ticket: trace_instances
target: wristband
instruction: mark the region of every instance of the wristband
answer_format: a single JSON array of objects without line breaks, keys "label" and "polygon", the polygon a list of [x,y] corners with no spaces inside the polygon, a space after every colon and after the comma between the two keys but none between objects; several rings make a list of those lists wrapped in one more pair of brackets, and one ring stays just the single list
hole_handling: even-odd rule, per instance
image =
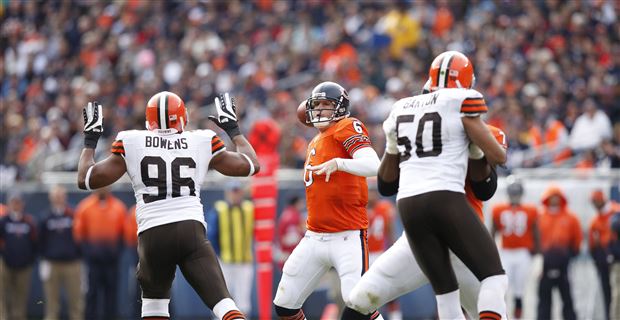
[{"label": "wristband", "polygon": [[90,166],[86,174],[85,181],[85,186],[87,190],[91,191],[90,184],[89,182],[92,170],[94,166],[95,165],[91,166]]},{"label": "wristband", "polygon": [[97,144],[101,134],[100,133],[90,132],[85,132],[84,135],[84,147],[87,148],[96,149]]},{"label": "wristband", "polygon": [[248,161],[250,166],[250,170],[248,176],[250,176],[254,175],[255,171],[255,168],[252,161],[251,160],[246,154],[242,153],[240,154],[245,157]]},{"label": "wristband", "polygon": [[235,127],[225,129],[225,131],[227,134],[231,139],[236,136],[241,134],[240,130],[238,126],[233,126]]}]

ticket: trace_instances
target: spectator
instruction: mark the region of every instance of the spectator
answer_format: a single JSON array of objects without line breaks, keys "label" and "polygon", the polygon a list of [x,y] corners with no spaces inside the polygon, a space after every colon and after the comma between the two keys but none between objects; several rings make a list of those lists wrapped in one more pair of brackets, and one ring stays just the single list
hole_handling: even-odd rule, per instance
[{"label": "spectator", "polygon": [[208,227],[208,237],[219,256],[223,273],[232,297],[241,311],[245,314],[251,314],[251,292],[252,286],[247,285],[253,281],[253,250],[254,224],[254,205],[249,201],[245,199],[245,191],[237,180],[233,180],[226,187],[225,200],[215,201],[213,210],[207,214]]},{"label": "spectator", "polygon": [[286,208],[283,211],[278,219],[277,228],[277,235],[279,251],[277,257],[277,265],[281,271],[285,261],[290,255],[295,247],[304,236],[305,228],[305,220],[302,213],[305,208],[305,201],[299,196],[296,195],[291,197]]},{"label": "spectator", "polygon": [[24,202],[21,194],[17,193],[11,193],[8,198],[8,214],[0,219],[0,251],[2,254],[4,271],[0,287],[3,293],[4,301],[0,301],[0,309],[6,310],[7,319],[23,320],[27,319],[27,305],[32,275],[32,267],[36,257],[37,247],[37,231],[34,219],[31,215],[24,213]]},{"label": "spectator", "polygon": [[79,246],[75,241],[72,233],[74,218],[73,209],[69,207],[66,201],[66,190],[60,186],[54,186],[49,190],[50,211],[44,217],[40,224],[39,246],[41,250],[42,259],[39,265],[39,274],[44,285],[45,301],[45,320],[54,320],[60,318],[61,296],[61,288],[65,290],[69,309],[69,318],[73,320],[84,318],[83,296],[81,290],[81,276],[82,271]]},{"label": "spectator", "polygon": [[[613,1],[516,1],[497,3],[490,1],[329,1],[325,3],[312,1],[224,2],[161,2],[157,1],[117,2],[90,5],[85,3],[51,2],[35,5],[30,1],[16,1],[5,7],[1,32],[6,75],[0,83],[1,128],[0,141],[0,170],[3,183],[19,180],[34,180],[45,169],[74,170],[79,155],[80,113],[72,106],[82,106],[95,94],[104,105],[118,106],[106,113],[105,138],[121,130],[143,125],[142,116],[146,98],[162,87],[180,93],[189,105],[196,107],[207,105],[216,91],[243,92],[245,110],[239,113],[248,129],[261,118],[271,118],[280,123],[288,122],[278,97],[283,93],[290,95],[292,101],[301,101],[311,85],[308,79],[322,77],[349,84],[351,94],[370,85],[378,90],[376,96],[386,96],[388,79],[399,78],[404,82],[404,92],[418,91],[427,75],[423,67],[433,55],[448,48],[469,53],[478,71],[476,88],[483,92],[494,112],[492,122],[502,125],[511,140],[528,141],[526,119],[531,116],[543,143],[548,143],[559,126],[547,123],[538,108],[545,104],[546,113],[564,124],[569,132],[588,98],[597,102],[613,123],[620,121],[616,100],[620,101],[620,92],[614,88],[620,81],[620,50],[616,28],[618,22],[617,3]],[[525,142],[522,156],[512,156],[511,166],[546,165],[550,159],[538,162],[536,150]],[[308,141],[307,130],[284,140],[277,146],[288,167],[303,165],[286,153],[297,136]],[[360,117],[367,125],[373,141],[383,141],[381,125]],[[361,103],[353,112],[373,115],[375,103]],[[558,156],[562,158],[564,146],[558,142]],[[571,134],[574,138],[587,137],[579,134]]]},{"label": "spectator", "polygon": [[538,290],[538,319],[551,319],[552,291],[555,286],[559,289],[563,304],[562,312],[564,319],[569,320],[576,319],[568,275],[568,267],[570,260],[578,254],[582,238],[582,232],[578,218],[568,209],[567,199],[559,188],[551,185],[544,193],[542,197],[543,207],[539,222],[541,237],[541,250],[543,257],[543,268]]},{"label": "spectator", "polygon": [[532,255],[538,253],[540,249],[540,235],[538,225],[538,212],[535,205],[526,204],[522,203],[522,197],[524,192],[522,183],[508,176],[507,194],[508,192],[509,203],[499,203],[492,208],[492,235],[501,234],[501,245],[500,256],[507,275],[514,300],[514,318],[519,320],[522,316],[523,306],[523,298],[527,281],[530,274]]},{"label": "spectator", "polygon": [[612,126],[609,118],[603,111],[599,110],[593,99],[589,99],[585,101],[584,108],[584,113],[576,119],[575,123],[570,136],[570,145],[572,149],[578,152],[597,148],[603,141],[612,137]]},{"label": "spectator", "polygon": [[88,288],[86,296],[86,319],[111,319],[116,317],[117,313],[118,263],[120,258],[124,224],[127,209],[123,203],[111,194],[109,188],[102,188],[97,190],[78,204],[74,221],[73,232],[76,242],[81,245],[82,254],[88,268]]},{"label": "spectator", "polygon": [[612,233],[612,240],[610,244],[610,250],[612,259],[610,266],[610,281],[612,294],[611,294],[610,317],[612,319],[620,319],[620,212],[617,212],[611,217],[610,222]]},{"label": "spectator", "polygon": [[605,313],[606,319],[610,319],[609,311],[611,296],[611,291],[609,273],[609,266],[608,262],[609,246],[612,236],[610,221],[611,216],[616,212],[620,212],[620,204],[613,201],[608,201],[602,190],[598,189],[592,192],[591,197],[592,204],[596,211],[596,215],[591,221],[589,228],[589,252],[593,259],[597,270],[603,292]]}]

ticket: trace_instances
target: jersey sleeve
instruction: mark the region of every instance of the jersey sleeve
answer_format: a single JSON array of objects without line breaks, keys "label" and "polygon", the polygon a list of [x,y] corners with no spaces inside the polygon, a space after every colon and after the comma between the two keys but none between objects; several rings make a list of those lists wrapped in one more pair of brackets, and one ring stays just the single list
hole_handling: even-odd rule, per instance
[{"label": "jersey sleeve", "polygon": [[478,91],[472,90],[468,90],[468,93],[461,104],[461,108],[460,109],[461,115],[466,116],[477,116],[488,111],[488,108],[482,95]]},{"label": "jersey sleeve", "polygon": [[112,144],[111,149],[111,153],[119,155],[123,157],[125,157],[125,151],[124,146],[123,139],[125,135],[124,132],[119,132],[115,140]]},{"label": "jersey sleeve", "polygon": [[341,143],[348,155],[352,157],[356,151],[364,147],[371,147],[371,142],[366,128],[362,122],[354,118],[347,118],[338,123],[339,127],[335,135],[336,140]]},{"label": "jersey sleeve", "polygon": [[214,156],[219,153],[225,151],[226,149],[224,142],[216,135],[214,135],[211,140],[211,145],[212,155]]}]

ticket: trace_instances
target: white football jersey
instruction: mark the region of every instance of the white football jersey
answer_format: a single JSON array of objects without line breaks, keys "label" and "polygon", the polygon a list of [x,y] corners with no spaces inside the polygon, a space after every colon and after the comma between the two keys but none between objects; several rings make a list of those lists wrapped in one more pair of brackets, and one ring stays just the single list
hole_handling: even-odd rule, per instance
[{"label": "white football jersey", "polygon": [[224,142],[211,130],[205,130],[185,131],[179,134],[164,130],[149,131],[145,130],[132,130],[119,132],[113,145],[111,151],[124,157],[128,174],[131,180],[136,199],[136,216],[138,227],[138,233],[156,226],[186,220],[197,220],[206,225],[204,218],[203,209],[200,199],[200,189],[211,160],[213,156],[225,150]]},{"label": "white football jersey", "polygon": [[469,140],[466,134],[461,120],[461,116],[476,116],[487,111],[483,97],[478,91],[470,89],[454,89],[450,88],[402,99],[396,102],[386,122],[392,128],[396,128],[400,158],[400,181],[397,199],[408,197],[428,192],[444,190],[464,193],[464,185],[467,169]]}]

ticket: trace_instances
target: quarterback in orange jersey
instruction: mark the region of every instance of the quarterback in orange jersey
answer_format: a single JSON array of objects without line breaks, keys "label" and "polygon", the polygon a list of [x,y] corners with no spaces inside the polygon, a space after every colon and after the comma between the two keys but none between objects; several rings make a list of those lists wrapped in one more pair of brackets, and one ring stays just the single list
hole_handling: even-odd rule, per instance
[{"label": "quarterback in orange jersey", "polygon": [[500,233],[502,242],[500,253],[503,265],[507,274],[514,299],[514,312],[513,314],[515,319],[521,318],[523,305],[522,299],[530,270],[531,260],[531,254],[539,252],[540,244],[540,238],[537,223],[538,213],[535,205],[522,204],[521,199],[523,195],[523,188],[522,183],[511,176],[507,178],[508,183],[507,188],[509,203],[499,203],[492,208],[492,234]]},{"label": "quarterback in orange jersey", "polygon": [[[347,308],[343,319],[358,319],[360,314],[367,315],[388,302],[417,289],[429,282],[416,260],[410,248],[404,231],[398,240],[373,263],[349,295]],[[480,158],[480,151],[472,148],[469,157],[469,169],[465,184],[466,200],[483,222],[483,202],[491,198],[495,192],[497,179],[494,168],[489,165],[484,158]],[[480,283],[474,275],[457,256],[450,252],[450,259],[459,284],[462,305],[472,319],[478,318],[478,314],[476,302],[480,287]],[[379,190],[383,196],[391,196],[397,192],[398,180],[385,185],[379,178]],[[503,147],[507,149],[505,134],[498,128],[488,125],[488,128],[496,139]]]},{"label": "quarterback in orange jersey", "polygon": [[[349,116],[349,99],[346,90],[335,82],[323,82],[316,86],[305,104],[306,116],[305,121],[317,128],[319,132],[308,145],[304,175],[308,213],[306,234],[284,264],[283,273],[274,300],[275,310],[280,319],[298,320],[306,318],[300,307],[318,284],[321,276],[333,267],[338,274],[341,284],[341,294],[346,303],[346,297],[368,267],[367,233],[368,221],[366,209],[368,198],[367,176],[376,176],[380,161],[372,148],[368,133],[362,122]],[[374,317],[381,317],[377,312]]]}]

